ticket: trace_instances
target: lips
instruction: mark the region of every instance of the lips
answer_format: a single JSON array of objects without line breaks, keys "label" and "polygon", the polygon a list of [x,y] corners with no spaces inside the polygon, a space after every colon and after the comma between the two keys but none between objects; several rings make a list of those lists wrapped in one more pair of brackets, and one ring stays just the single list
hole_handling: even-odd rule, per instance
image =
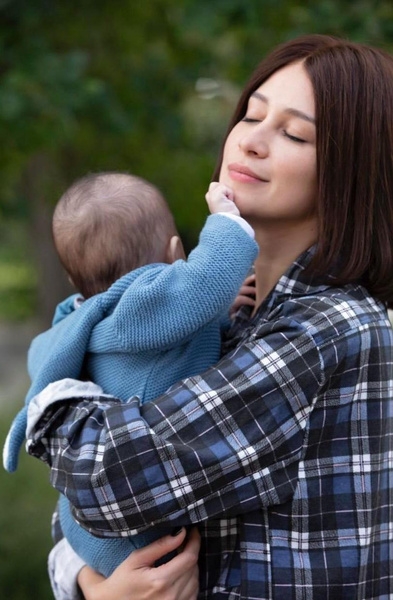
[{"label": "lips", "polygon": [[253,171],[246,166],[241,164],[235,163],[231,163],[233,164],[228,165],[228,169],[229,175],[233,180],[244,182],[264,182],[268,181],[258,175]]}]

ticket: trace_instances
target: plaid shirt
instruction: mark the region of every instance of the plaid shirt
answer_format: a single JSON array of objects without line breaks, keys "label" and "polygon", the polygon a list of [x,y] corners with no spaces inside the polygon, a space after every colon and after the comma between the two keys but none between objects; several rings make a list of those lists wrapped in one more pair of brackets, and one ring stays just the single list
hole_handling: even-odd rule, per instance
[{"label": "plaid shirt", "polygon": [[178,526],[198,523],[202,536],[200,598],[278,600],[392,600],[393,594],[393,334],[385,309],[359,285],[336,287],[306,284],[302,271],[310,256],[306,252],[286,273],[252,319],[240,314],[224,346],[224,356],[216,367],[175,385],[155,402],[141,406],[135,397],[125,405],[104,396],[70,399],[50,405],[28,435],[29,452],[51,464],[51,483],[74,503],[79,521],[100,535],[125,535],[159,524]]}]

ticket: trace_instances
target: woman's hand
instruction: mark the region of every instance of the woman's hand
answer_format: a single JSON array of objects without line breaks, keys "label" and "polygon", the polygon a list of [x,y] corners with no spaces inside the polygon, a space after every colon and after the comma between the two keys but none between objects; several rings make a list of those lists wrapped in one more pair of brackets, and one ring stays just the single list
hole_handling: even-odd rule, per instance
[{"label": "woman's hand", "polygon": [[[198,591],[198,567],[197,563],[200,545],[200,536],[195,527],[186,538],[186,531],[184,527],[176,536],[166,536],[141,549],[135,551],[106,579],[88,567],[83,567],[78,576],[78,582],[86,600],[196,600]],[[178,549],[180,553],[167,563],[158,567],[153,566],[156,561],[170,552]]]},{"label": "woman's hand", "polygon": [[256,294],[255,285],[255,273],[247,277],[243,283],[230,309],[230,318],[234,318],[237,311],[244,305],[255,307],[255,292]]}]

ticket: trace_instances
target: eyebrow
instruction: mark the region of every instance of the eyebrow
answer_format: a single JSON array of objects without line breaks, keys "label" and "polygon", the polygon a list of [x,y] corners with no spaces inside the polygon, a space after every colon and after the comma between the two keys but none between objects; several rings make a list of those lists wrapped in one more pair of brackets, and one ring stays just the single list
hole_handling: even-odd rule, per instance
[{"label": "eyebrow", "polygon": [[[302,119],[315,125],[316,121],[315,118],[312,117],[302,111],[292,108],[288,108],[283,112],[285,112],[296,117],[298,117]],[[250,98],[254,97],[258,99],[267,104],[269,104],[269,102],[268,98],[259,92],[256,91],[251,94]]]}]

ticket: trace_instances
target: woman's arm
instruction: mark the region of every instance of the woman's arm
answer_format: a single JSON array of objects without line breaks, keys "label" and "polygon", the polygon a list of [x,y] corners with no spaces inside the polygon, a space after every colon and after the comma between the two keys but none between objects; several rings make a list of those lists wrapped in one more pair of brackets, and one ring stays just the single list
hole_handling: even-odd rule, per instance
[{"label": "woman's arm", "polygon": [[[193,600],[197,598],[198,588],[198,568],[197,564],[200,542],[199,535],[196,528],[192,530],[186,540],[186,531],[183,527],[175,537],[167,536],[142,549],[134,551],[114,572],[109,578],[105,579],[88,567],[84,567],[79,573],[78,582],[86,600]],[[158,567],[154,567],[155,562],[170,552],[180,549],[184,542],[184,546],[177,556],[165,564]]]},{"label": "woman's arm", "polygon": [[[124,405],[100,397],[55,405],[49,409],[29,434],[29,452],[50,463],[52,485],[65,494],[77,509],[76,516],[82,525],[106,536],[138,532],[162,522],[176,527],[219,516],[229,516],[284,502],[291,497],[297,482],[297,472],[310,412],[321,385],[321,358],[307,323],[295,323],[293,319],[282,318],[272,323],[263,323],[249,339],[201,376],[190,378],[174,386],[156,401],[142,406],[135,399]],[[330,357],[332,369],[340,353],[338,348]]]}]

